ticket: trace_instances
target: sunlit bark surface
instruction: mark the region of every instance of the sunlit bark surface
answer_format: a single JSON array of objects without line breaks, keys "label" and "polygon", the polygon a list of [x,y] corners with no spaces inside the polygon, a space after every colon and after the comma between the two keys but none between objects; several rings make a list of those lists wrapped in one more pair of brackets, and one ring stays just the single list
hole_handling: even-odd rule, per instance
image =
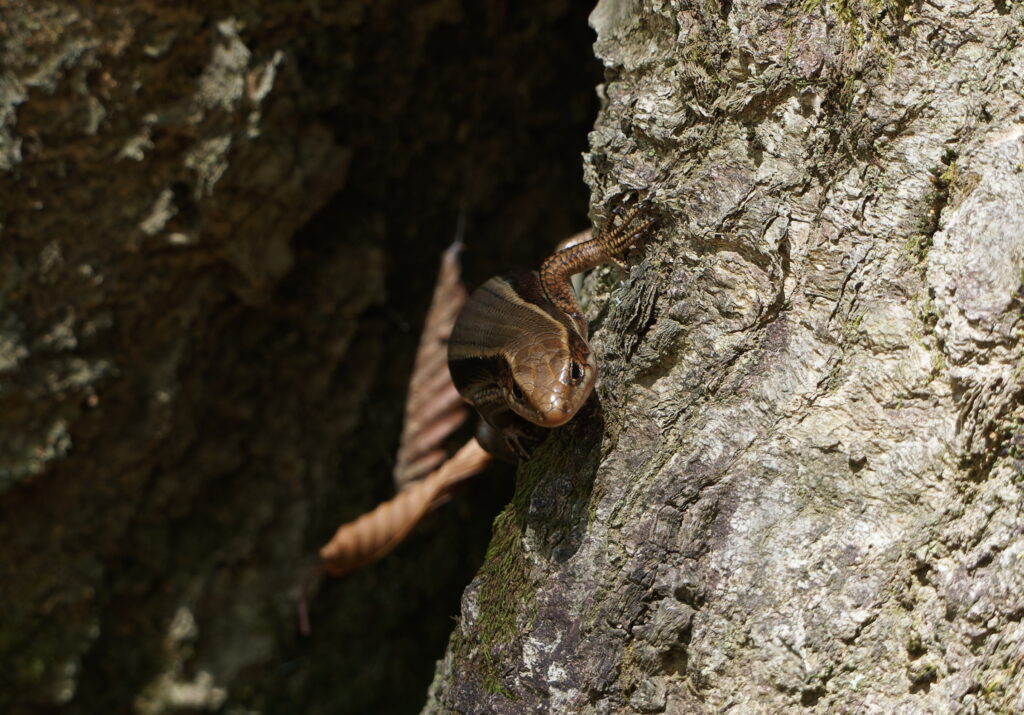
[{"label": "sunlit bark surface", "polygon": [[556,434],[518,473],[516,496],[496,523],[488,558],[463,598],[461,618],[437,674],[425,712],[693,713],[698,712],[1016,712],[1024,710],[1024,425],[1022,358],[1024,248],[1024,6],[1001,2],[670,2],[601,0],[591,17],[606,70],[603,101],[585,161],[597,216],[625,189],[642,189],[653,195],[662,228],[635,257],[630,276],[604,270],[588,284],[594,344],[605,365],[596,406]]}]

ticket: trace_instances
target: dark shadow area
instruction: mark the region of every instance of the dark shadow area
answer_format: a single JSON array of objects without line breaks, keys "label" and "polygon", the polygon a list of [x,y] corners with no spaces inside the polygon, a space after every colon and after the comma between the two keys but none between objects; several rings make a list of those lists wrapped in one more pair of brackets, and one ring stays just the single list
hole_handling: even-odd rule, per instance
[{"label": "dark shadow area", "polygon": [[[68,715],[129,712],[408,713],[419,710],[458,613],[460,595],[482,562],[495,516],[513,493],[513,470],[498,466],[476,478],[383,561],[348,578],[326,582],[312,600],[312,636],[298,636],[294,609],[298,583],[335,527],[388,499],[407,382],[441,251],[452,240],[460,210],[466,215],[465,279],[471,288],[499,271],[536,267],[559,240],[587,226],[588,194],[580,158],[596,113],[601,69],[591,51],[590,2],[424,2],[321,2],[113,5],[76,29],[82,48],[107,41],[104,67],[86,67],[54,97],[38,89],[18,112],[18,129],[55,154],[27,161],[4,185],[6,262],[23,268],[5,307],[26,320],[24,341],[34,352],[3,399],[5,425],[30,434],[66,424],[62,454],[2,494],[0,528],[7,567],[0,592],[7,625],[0,634],[0,711]],[[78,361],[111,366],[100,377],[50,390],[40,388],[65,360],[72,378]],[[111,118],[83,136],[78,103],[95,83]],[[39,339],[71,309],[77,310],[76,345],[47,349]],[[43,281],[29,268],[50,244],[61,249],[65,275]],[[197,84],[227,96],[239,80],[238,102],[193,107]],[[139,228],[166,186],[167,223],[151,235]],[[227,138],[231,148],[201,158],[225,171],[198,171],[189,151]],[[142,161],[115,160],[126,140],[148,127]],[[37,185],[61,200],[31,209]]]},{"label": "dark shadow area", "polygon": [[[460,210],[466,213],[464,278],[470,287],[508,268],[535,267],[557,241],[587,225],[588,190],[582,181],[580,156],[597,107],[594,89],[602,75],[589,47],[594,38],[586,23],[590,3],[466,3],[461,15],[417,49],[404,34],[411,19],[382,14],[373,18],[355,62],[375,70],[362,76],[346,101],[325,117],[343,143],[353,147],[347,188],[297,237],[295,268],[280,292],[285,301],[306,302],[301,296],[348,241],[380,242],[387,278],[385,296],[363,312],[348,361],[374,361],[378,369],[366,395],[357,430],[338,447],[338,483],[315,506],[308,547],[311,553],[343,522],[391,496],[390,472],[399,431],[405,390],[420,326],[431,294],[439,254],[453,238]],[[513,469],[500,464],[474,480],[416,529],[405,543],[383,561],[349,577],[325,582],[312,604],[312,637],[293,640],[278,662],[247,676],[264,694],[247,701],[269,713],[408,713],[418,711],[458,613],[461,593],[479,567],[491,537],[491,522],[513,493]],[[459,439],[468,437],[474,426],[468,423]],[[320,55],[306,58],[312,68]]]},{"label": "dark shadow area", "polygon": [[[594,394],[572,422],[561,428],[558,449],[548,444],[538,456],[537,467],[531,464],[529,468],[537,481],[530,496],[529,525],[540,538],[543,557],[558,563],[565,563],[575,555],[581,545],[593,515],[590,511],[594,482],[602,451],[602,439],[605,429],[604,411],[598,396]],[[521,527],[525,531],[527,524],[525,520]]]}]

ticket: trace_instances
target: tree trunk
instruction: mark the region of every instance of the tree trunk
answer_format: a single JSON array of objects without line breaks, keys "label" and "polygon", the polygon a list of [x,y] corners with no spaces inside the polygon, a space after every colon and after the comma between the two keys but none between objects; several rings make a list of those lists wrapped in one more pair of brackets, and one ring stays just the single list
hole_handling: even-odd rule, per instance
[{"label": "tree trunk", "polygon": [[486,561],[463,597],[461,617],[436,676],[425,712],[691,713],[696,712],[1024,712],[1024,372],[1021,347],[1024,292],[1024,6],[1018,3],[899,3],[834,0],[765,4],[601,0],[591,16],[606,74],[601,109],[585,163],[597,218],[627,189],[650,195],[661,229],[638,251],[629,277],[605,270],[589,281],[589,314],[603,374],[596,401],[519,468],[515,497],[497,520]]},{"label": "tree trunk", "polygon": [[355,713],[413,712],[420,707],[464,587],[481,561],[494,515],[511,492],[494,474],[428,521],[409,543],[376,568],[323,588],[313,602],[311,639],[299,639],[295,628],[298,586],[333,529],[389,496],[406,384],[440,253],[453,237],[461,210],[466,216],[467,276],[476,283],[507,267],[536,265],[553,242],[586,226],[586,192],[578,164],[597,105],[592,88],[600,78],[584,3],[339,0],[229,3],[0,1],[0,711],[6,713],[246,712]]}]

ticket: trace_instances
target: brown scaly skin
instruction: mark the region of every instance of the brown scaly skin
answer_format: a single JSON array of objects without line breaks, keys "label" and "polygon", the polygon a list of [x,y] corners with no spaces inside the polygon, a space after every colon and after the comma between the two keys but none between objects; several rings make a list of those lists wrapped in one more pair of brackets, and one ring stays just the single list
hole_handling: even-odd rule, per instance
[{"label": "brown scaly skin", "polygon": [[620,262],[621,258],[638,236],[653,225],[654,219],[648,216],[636,222],[646,205],[641,203],[634,206],[626,212],[618,226],[611,224],[589,240],[574,244],[556,252],[544,261],[539,272],[542,287],[549,300],[577,323],[583,336],[587,337],[587,324],[583,317],[570,281],[572,275],[580,273],[607,262]]},{"label": "brown scaly skin", "polygon": [[472,294],[457,319],[449,343],[449,369],[458,392],[477,409],[485,423],[477,438],[497,457],[528,456],[527,444],[539,439],[536,426],[550,428],[563,424],[574,416],[590,396],[597,379],[597,364],[587,341],[588,327],[580,309],[570,281],[571,276],[606,262],[615,262],[654,222],[652,218],[642,216],[646,203],[640,203],[625,211],[617,224],[613,221],[592,238],[559,249],[543,263],[540,272],[526,272],[491,278]]},{"label": "brown scaly skin", "polygon": [[[493,456],[510,460],[528,457],[529,447],[539,439],[544,427],[559,426],[573,417],[590,395],[597,377],[597,364],[587,342],[587,328],[569,281],[572,275],[609,260],[615,261],[652,222],[649,218],[635,222],[641,212],[639,205],[626,212],[617,227],[613,222],[593,238],[587,231],[567,241],[544,263],[540,273],[530,271],[493,278],[470,297],[452,329],[447,352],[452,381],[465,400],[473,404],[483,419],[477,436],[439,468],[420,478],[438,459],[439,443],[462,418],[445,397],[451,388],[442,364],[435,361],[432,348],[444,338],[453,305],[461,305],[454,248],[447,255],[439,279],[440,302],[436,296],[424,334],[418,366],[410,387],[410,401],[400,457],[403,490],[391,500],[342,527],[321,550],[321,566],[312,576],[327,573],[337,576],[376,560],[398,544],[423,515],[442,502],[458,483],[485,468]],[[302,632],[309,632],[305,585],[299,607]]]}]

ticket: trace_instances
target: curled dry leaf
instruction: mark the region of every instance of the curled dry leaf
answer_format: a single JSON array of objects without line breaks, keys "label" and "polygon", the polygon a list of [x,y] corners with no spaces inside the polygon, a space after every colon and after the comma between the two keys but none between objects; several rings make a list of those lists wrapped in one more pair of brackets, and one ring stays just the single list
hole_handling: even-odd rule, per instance
[{"label": "curled dry leaf", "polygon": [[411,483],[393,498],[355,520],[340,527],[333,537],[320,551],[323,571],[332,575],[339,576],[377,560],[392,550],[430,510],[444,501],[449,491],[460,482],[480,472],[490,464],[492,458],[474,438],[470,440],[448,461],[425,477]]},{"label": "curled dry leaf", "polygon": [[404,489],[439,465],[446,455],[440,444],[466,419],[467,408],[452,383],[447,366],[447,343],[456,318],[466,300],[467,293],[460,279],[459,254],[463,245],[457,240],[443,254],[434,293],[424,326],[409,386],[403,430],[394,471],[394,477],[397,489]]},{"label": "curled dry leaf", "polygon": [[409,386],[403,430],[394,475],[399,492],[394,498],[340,528],[320,552],[322,571],[334,575],[341,575],[377,560],[393,549],[428,512],[443,502],[456,484],[484,469],[492,459],[473,438],[447,462],[442,443],[467,418],[466,406],[451,380],[447,363],[447,343],[456,318],[468,296],[460,280],[459,253],[463,245],[457,240],[443,254],[434,293],[424,326]]}]

